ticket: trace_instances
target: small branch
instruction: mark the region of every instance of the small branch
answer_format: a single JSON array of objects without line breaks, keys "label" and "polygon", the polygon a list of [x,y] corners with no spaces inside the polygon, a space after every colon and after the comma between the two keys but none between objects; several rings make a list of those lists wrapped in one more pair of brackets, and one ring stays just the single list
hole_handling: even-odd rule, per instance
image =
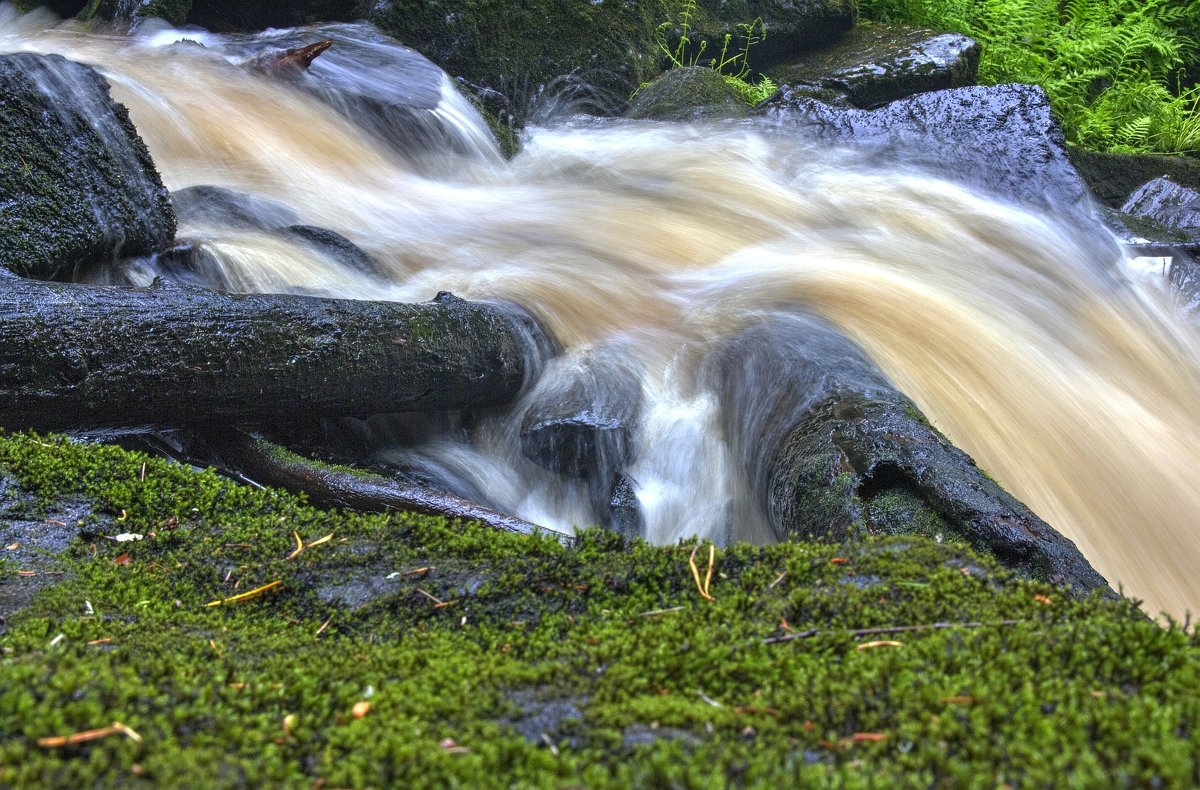
[{"label": "small branch", "polygon": [[1006,620],[993,623],[969,622],[961,623],[939,623],[916,625],[870,628],[845,631],[833,631],[817,629],[812,629],[764,639],[763,644],[774,644],[809,638],[824,634],[833,635],[843,635],[851,637],[858,637],[870,635],[891,634],[958,628],[974,628],[1008,626],[1018,624],[1022,620]]},{"label": "small branch", "polygon": [[239,474],[260,483],[307,494],[312,502],[321,506],[343,507],[368,512],[403,510],[467,521],[477,521],[493,529],[524,534],[543,532],[554,534],[565,544],[572,543],[571,536],[546,529],[513,515],[500,512],[455,495],[386,478],[379,475],[360,473],[319,463],[295,454],[265,440],[235,431],[214,432],[207,434],[207,440],[221,458]]},{"label": "small branch", "polygon": [[119,734],[127,737],[136,742],[142,742],[141,736],[131,728],[119,722],[114,722],[111,726],[74,733],[66,736],[60,736],[46,737],[38,739],[38,745],[44,748],[56,748],[88,742]]},{"label": "small branch", "polygon": [[282,586],[282,580],[276,580],[265,585],[237,595],[233,596],[229,598],[216,600],[205,604],[206,608],[241,602],[259,597]]}]

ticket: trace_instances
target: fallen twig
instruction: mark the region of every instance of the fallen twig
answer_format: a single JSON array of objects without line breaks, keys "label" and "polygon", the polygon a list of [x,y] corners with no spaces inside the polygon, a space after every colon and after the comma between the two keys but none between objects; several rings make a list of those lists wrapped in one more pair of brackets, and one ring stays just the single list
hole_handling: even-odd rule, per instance
[{"label": "fallen twig", "polygon": [[705,599],[711,601],[715,600],[709,591],[715,560],[715,545],[710,544],[709,563],[705,580],[702,584],[698,567],[695,562],[695,556],[699,548],[699,543],[693,549],[689,558],[688,563],[698,590],[700,595]]},{"label": "fallen twig", "polygon": [[647,611],[638,614],[639,617],[652,617],[684,610],[685,607],[681,606],[667,608]]},{"label": "fallen twig", "polygon": [[1004,620],[993,623],[972,622],[956,623],[950,623],[942,622],[930,624],[886,627],[870,628],[842,631],[833,631],[817,629],[812,629],[764,639],[763,644],[773,644],[814,637],[823,634],[841,634],[852,637],[880,634],[892,634],[931,630],[938,630],[954,628],[979,628],[993,626],[1006,626],[1018,624],[1022,620]]},{"label": "fallen twig", "polygon": [[304,551],[308,549],[327,542],[333,539],[333,532],[308,544],[304,544],[297,532],[293,530],[293,535],[297,545],[296,549],[291,552],[285,559],[289,560],[293,559]]},{"label": "fallen twig", "polygon": [[74,733],[66,736],[56,736],[39,738],[37,742],[39,746],[46,748],[55,748],[89,742],[114,735],[121,734],[137,742],[142,742],[142,737],[131,728],[120,722],[114,722],[111,726]]},{"label": "fallen twig", "polygon": [[228,598],[216,600],[205,604],[206,608],[241,602],[258,597],[268,592],[276,589],[282,586],[282,580],[275,580],[265,585]]}]

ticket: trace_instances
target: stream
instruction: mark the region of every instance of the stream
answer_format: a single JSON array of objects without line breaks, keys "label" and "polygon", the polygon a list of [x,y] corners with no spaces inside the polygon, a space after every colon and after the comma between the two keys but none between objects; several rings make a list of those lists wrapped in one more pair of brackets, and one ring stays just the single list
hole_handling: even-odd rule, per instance
[{"label": "stream", "polygon": [[[374,300],[426,301],[442,290],[470,299],[514,301],[535,313],[567,349],[543,373],[548,381],[587,369],[633,382],[642,394],[627,473],[651,541],[665,544],[691,535],[760,542],[775,540],[722,433],[718,404],[701,371],[713,345],[768,313],[792,312],[822,316],[855,341],[955,444],[1077,546],[1115,588],[1177,618],[1200,607],[1200,333],[1176,315],[1161,279],[1137,274],[1105,231],[1073,213],[1034,212],[932,175],[876,165],[768,121],[679,126],[575,117],[569,103],[535,113],[541,125],[524,129],[520,154],[505,162],[482,119],[441,70],[359,25],[326,26],[321,34],[281,30],[240,38],[146,26],[135,36],[87,32],[39,13],[21,15],[0,4],[0,52],[53,52],[97,67],[129,112],[170,190],[211,184],[288,206],[303,224],[336,230],[371,256],[380,270],[367,272],[279,235],[198,218],[181,220],[177,238],[203,245],[228,290],[315,294]],[[563,531],[598,520],[585,482],[549,472],[521,457],[521,403],[480,419],[470,435],[429,422],[417,440],[397,441],[379,451],[379,461],[427,469],[492,506]],[[250,68],[255,52],[319,39],[336,38],[301,83],[266,78]],[[151,259],[126,263],[123,277],[146,284],[159,272]],[[781,374],[745,384],[766,391],[790,386]],[[420,109],[393,117],[378,108],[396,104]]]}]

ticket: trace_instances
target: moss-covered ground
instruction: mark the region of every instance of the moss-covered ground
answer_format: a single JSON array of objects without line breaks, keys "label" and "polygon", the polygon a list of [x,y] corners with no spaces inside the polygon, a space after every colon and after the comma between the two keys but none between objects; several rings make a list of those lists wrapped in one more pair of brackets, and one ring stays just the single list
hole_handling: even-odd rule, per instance
[{"label": "moss-covered ground", "polygon": [[[403,514],[368,516],[315,510],[296,497],[256,489],[116,448],[21,435],[0,439],[8,519],[0,523],[0,608],[36,573],[62,575],[4,623],[0,644],[0,786],[326,787],[515,786],[727,786],[1179,787],[1200,785],[1200,644],[1183,629],[1152,624],[1128,601],[1074,600],[1049,586],[1017,580],[963,548],[912,537],[849,545],[805,544],[713,549],[707,600],[710,546],[697,547],[628,545],[609,533],[587,532],[573,546]],[[20,518],[73,535],[57,560],[20,544],[31,532],[4,533]],[[129,728],[80,743],[64,743],[65,737],[116,723]],[[64,500],[84,515],[64,527]]]}]

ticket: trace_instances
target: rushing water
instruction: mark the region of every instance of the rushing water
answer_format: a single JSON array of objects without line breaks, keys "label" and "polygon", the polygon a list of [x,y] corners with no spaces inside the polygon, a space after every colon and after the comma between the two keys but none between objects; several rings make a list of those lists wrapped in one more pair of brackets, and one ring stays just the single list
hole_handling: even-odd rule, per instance
[{"label": "rushing water", "polygon": [[[163,29],[131,37],[86,34],[0,5],[0,51],[58,52],[101,69],[130,113],[171,190],[208,183],[283,202],[305,223],[335,229],[377,258],[384,277],[357,272],[274,235],[195,222],[181,225],[178,237],[204,242],[234,289],[318,293],[365,299],[426,300],[442,289],[473,299],[508,298],[534,310],[569,349],[549,373],[603,356],[640,382],[642,405],[630,472],[651,540],[667,542],[689,534],[768,540],[770,535],[721,436],[715,397],[700,384],[700,364],[712,344],[763,311],[802,308],[826,317],[854,338],[951,439],[1076,545],[1115,586],[1177,616],[1200,605],[1200,357],[1197,331],[1176,318],[1159,288],[1127,275],[1116,246],[1103,232],[1043,213],[1033,213],[926,175],[858,166],[853,155],[815,144],[790,131],[758,125],[691,126],[568,123],[530,130],[520,155],[504,163],[477,118],[443,75],[421,79],[436,130],[386,145],[387,118],[363,124],[363,102],[399,88],[390,45],[355,28],[336,28],[367,65],[331,60],[308,91],[255,74],[243,64],[262,37],[238,41],[189,32],[206,47],[174,44],[182,35]],[[531,520],[565,529],[596,520],[585,486],[537,468],[520,457],[519,410],[489,420],[470,444],[437,431],[422,444],[390,450],[390,460],[419,463]]]}]

